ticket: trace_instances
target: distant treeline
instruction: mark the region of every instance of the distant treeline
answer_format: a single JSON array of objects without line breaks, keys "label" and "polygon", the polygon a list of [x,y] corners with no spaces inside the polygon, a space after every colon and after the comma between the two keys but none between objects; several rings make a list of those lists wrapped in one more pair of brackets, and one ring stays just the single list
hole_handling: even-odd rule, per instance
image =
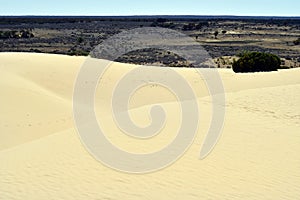
[{"label": "distant treeline", "polygon": [[187,21],[192,22],[207,21],[211,20],[216,21],[235,20],[240,21],[258,23],[277,24],[284,25],[282,24],[296,25],[300,25],[300,17],[259,17],[225,16],[0,16],[0,24],[9,24],[32,23],[36,23],[40,24],[47,23],[80,23],[98,21],[126,21],[149,22],[153,22],[160,21],[158,22],[167,21]]}]

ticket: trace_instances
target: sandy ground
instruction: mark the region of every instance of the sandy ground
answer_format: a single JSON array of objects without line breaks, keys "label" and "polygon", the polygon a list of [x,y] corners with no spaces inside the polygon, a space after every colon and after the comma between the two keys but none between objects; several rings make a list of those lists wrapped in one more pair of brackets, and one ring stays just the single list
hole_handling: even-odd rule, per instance
[{"label": "sandy ground", "polygon": [[[199,75],[192,69],[174,69],[186,79],[192,87],[197,97],[201,118],[197,136],[188,151],[174,164],[157,172],[135,175],[112,170],[95,160],[86,150],[81,143],[74,124],[72,110],[72,98],[74,83],[80,67],[84,61],[84,57],[71,57],[56,55],[15,53],[0,53],[0,104],[1,108],[0,119],[0,199],[31,199],[178,199],[289,199],[299,199],[300,193],[300,156],[300,69],[283,70],[278,72],[247,74],[235,74],[229,69],[219,69],[226,93],[226,115],[223,132],[220,140],[210,155],[203,160],[198,160],[201,147],[210,123],[211,109],[211,99],[208,94],[205,84]],[[96,116],[103,116],[100,121],[109,134],[106,135],[114,144],[130,152],[150,152],[158,150],[172,140],[180,122],[178,104],[174,96],[163,88],[148,86],[133,95],[129,105],[132,119],[142,125],[149,123],[149,117],[146,113],[151,104],[159,104],[165,107],[168,118],[162,134],[148,140],[133,139],[120,133],[113,121],[109,107],[110,100],[109,96],[115,83],[126,73],[136,67],[115,62],[102,79],[96,93]],[[164,73],[164,68],[143,68],[146,73]]]}]

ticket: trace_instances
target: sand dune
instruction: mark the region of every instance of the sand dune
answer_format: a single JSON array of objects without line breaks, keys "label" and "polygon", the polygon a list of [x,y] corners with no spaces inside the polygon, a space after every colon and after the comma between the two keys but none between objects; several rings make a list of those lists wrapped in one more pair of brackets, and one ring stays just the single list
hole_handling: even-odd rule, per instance
[{"label": "sand dune", "polygon": [[[247,74],[234,74],[231,70],[225,69],[219,70],[226,93],[226,116],[222,136],[212,153],[203,160],[198,160],[201,147],[210,124],[211,108],[211,100],[204,81],[193,69],[174,69],[186,79],[196,94],[201,117],[197,137],[184,156],[172,165],[157,172],[137,175],[125,173],[110,169],[97,161],[88,153],[79,140],[73,119],[72,108],[72,97],[74,84],[78,71],[86,58],[56,55],[21,53],[0,53],[0,103],[1,107],[0,122],[0,199],[133,199],[287,199],[298,199],[300,195],[300,156],[300,69],[283,70],[278,72]],[[108,134],[106,136],[116,145],[130,152],[144,153],[158,150],[173,139],[180,122],[178,103],[172,94],[160,87],[147,86],[133,95],[129,105],[132,119],[138,124],[145,125],[151,121],[146,114],[152,104],[160,104],[166,109],[167,119],[163,133],[148,140],[140,140],[129,137],[121,133],[114,123],[109,106],[111,92],[116,82],[125,74],[134,68],[140,67],[147,73],[165,73],[164,68],[153,68],[114,63],[100,82],[96,95],[96,112],[100,122]]]}]

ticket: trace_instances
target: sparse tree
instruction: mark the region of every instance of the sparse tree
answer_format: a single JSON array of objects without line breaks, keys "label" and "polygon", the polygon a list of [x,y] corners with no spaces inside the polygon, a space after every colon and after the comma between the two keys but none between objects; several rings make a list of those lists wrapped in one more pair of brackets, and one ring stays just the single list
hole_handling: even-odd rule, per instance
[{"label": "sparse tree", "polygon": [[216,31],[214,33],[215,39],[217,39],[217,37],[219,33],[220,32]]},{"label": "sparse tree", "polygon": [[299,45],[300,43],[300,38],[296,39],[298,40],[293,41],[294,45]]},{"label": "sparse tree", "polygon": [[77,37],[79,38],[77,40],[78,44],[80,44],[85,40],[81,37]]}]

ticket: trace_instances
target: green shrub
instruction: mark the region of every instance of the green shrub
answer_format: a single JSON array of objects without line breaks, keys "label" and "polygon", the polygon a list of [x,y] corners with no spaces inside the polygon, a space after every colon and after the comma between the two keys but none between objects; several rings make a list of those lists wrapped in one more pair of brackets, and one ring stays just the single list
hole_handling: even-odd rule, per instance
[{"label": "green shrub", "polygon": [[241,58],[238,60],[233,62],[233,66],[232,67],[234,72],[238,73],[243,72],[251,72],[272,71],[277,71],[280,67],[281,62],[279,57],[275,55],[267,53],[255,52],[246,52],[241,55],[240,54]]}]

